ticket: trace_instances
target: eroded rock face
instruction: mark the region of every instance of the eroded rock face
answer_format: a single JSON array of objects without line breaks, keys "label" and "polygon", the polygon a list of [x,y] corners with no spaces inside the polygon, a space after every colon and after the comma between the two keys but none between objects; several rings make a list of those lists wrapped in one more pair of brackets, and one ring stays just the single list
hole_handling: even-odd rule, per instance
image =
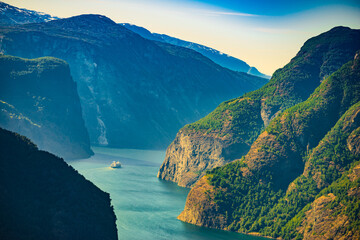
[{"label": "eroded rock face", "polygon": [[206,176],[203,176],[198,182],[195,187],[191,189],[188,196],[185,207],[184,211],[177,218],[182,221],[197,225],[215,228],[223,228],[225,220],[225,217],[217,213],[217,206],[215,202],[209,200],[214,199],[214,188],[209,184]]},{"label": "eroded rock face", "polygon": [[206,171],[225,164],[248,152],[249,146],[245,144],[234,149],[228,138],[218,138],[213,136],[192,131],[183,130],[178,133],[175,139],[167,149],[165,160],[161,166],[157,176],[162,179],[172,181],[183,187],[190,187],[194,185],[197,180],[204,176]]},{"label": "eroded rock face", "polygon": [[327,239],[350,240],[355,240],[360,238],[359,232],[346,231],[346,227],[350,224],[350,222],[347,216],[343,214],[334,214],[337,209],[326,208],[327,206],[336,200],[336,196],[330,192],[327,196],[322,196],[316,199],[311,205],[311,209],[305,213],[306,216],[302,225],[298,231],[304,235],[304,240],[323,240]]},{"label": "eroded rock face", "polygon": [[305,221],[309,224],[303,225],[300,231],[304,234],[304,239],[328,239],[336,237],[336,239],[350,239],[349,236],[342,236],[342,234],[337,232],[346,224],[348,224],[348,218],[344,215],[332,216],[334,210],[326,209],[325,208],[328,204],[336,199],[336,196],[331,193],[326,196],[323,196],[315,200],[311,205],[311,210],[307,211]]}]

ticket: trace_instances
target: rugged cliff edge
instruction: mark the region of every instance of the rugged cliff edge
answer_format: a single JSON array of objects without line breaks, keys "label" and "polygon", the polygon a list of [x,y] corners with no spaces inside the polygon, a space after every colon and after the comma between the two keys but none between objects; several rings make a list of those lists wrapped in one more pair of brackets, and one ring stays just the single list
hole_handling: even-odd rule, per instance
[{"label": "rugged cliff edge", "polygon": [[82,112],[76,84],[71,77],[68,64],[62,60],[50,57],[34,59],[32,60],[9,56],[0,56],[0,126],[9,130],[17,132],[31,139],[43,150],[50,151],[66,159],[83,158],[87,158],[93,154],[90,145],[89,137],[82,116]]},{"label": "rugged cliff edge", "polygon": [[176,182],[181,186],[191,187],[198,179],[204,175],[205,171],[232,161],[239,158],[247,153],[251,145],[273,118],[286,109],[307,99],[325,78],[338,69],[344,64],[352,59],[355,53],[360,47],[360,30],[354,30],[344,27],[336,27],[307,41],[296,56],[284,67],[276,71],[269,82],[260,89],[246,94],[236,99],[230,100],[219,105],[214,111],[204,118],[192,124],[187,125],[180,130],[175,139],[168,148],[165,159],[158,173],[159,178]]},{"label": "rugged cliff edge", "polygon": [[113,240],[118,239],[116,224],[116,217],[112,208],[109,194],[102,191],[68,165],[61,159],[50,153],[39,150],[28,138],[0,128],[0,235],[3,240],[24,239],[61,239],[65,240],[76,239],[100,239]]},{"label": "rugged cliff edge", "polygon": [[210,171],[190,191],[184,211],[180,215],[178,219],[203,226],[247,233],[256,233],[260,235],[290,239],[332,239],[358,239],[360,232],[360,201],[359,197],[360,187],[358,139],[360,128],[360,55],[358,51],[353,61],[347,63],[325,80],[321,84],[307,100],[286,110],[273,120],[261,135],[256,140],[248,153],[240,159]]}]

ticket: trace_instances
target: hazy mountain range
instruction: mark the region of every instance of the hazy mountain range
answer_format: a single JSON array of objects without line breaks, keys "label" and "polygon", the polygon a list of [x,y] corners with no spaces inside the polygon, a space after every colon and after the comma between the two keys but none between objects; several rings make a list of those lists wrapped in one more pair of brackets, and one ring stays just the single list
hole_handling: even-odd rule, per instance
[{"label": "hazy mountain range", "polygon": [[102,15],[83,15],[66,19],[62,19],[43,23],[8,26],[0,28],[0,34],[3,40],[0,49],[4,54],[18,56],[26,58],[35,58],[45,56],[51,56],[66,60],[69,64],[71,73],[77,85],[86,126],[89,132],[91,144],[130,148],[165,148],[173,139],[177,131],[184,125],[200,118],[208,113],[221,102],[228,99],[258,88],[266,83],[265,79],[223,68],[202,55],[190,49],[153,41],[145,39]]},{"label": "hazy mountain range", "polygon": [[54,17],[48,14],[30,10],[18,8],[10,5],[3,2],[0,2],[0,25],[6,25],[25,24],[30,23],[45,22],[58,19],[57,17]]},{"label": "hazy mountain range", "polygon": [[245,62],[241,60],[228,55],[217,50],[212,48],[207,47],[203,45],[198,44],[186,41],[163,34],[153,33],[142,27],[141,27],[127,23],[121,23],[121,25],[136,33],[145,38],[156,41],[163,42],[191,49],[198,52],[207,57],[216,63],[231,70],[235,71],[244,72],[253,75],[265,78],[270,79],[270,76],[260,73],[255,67],[251,67]]}]

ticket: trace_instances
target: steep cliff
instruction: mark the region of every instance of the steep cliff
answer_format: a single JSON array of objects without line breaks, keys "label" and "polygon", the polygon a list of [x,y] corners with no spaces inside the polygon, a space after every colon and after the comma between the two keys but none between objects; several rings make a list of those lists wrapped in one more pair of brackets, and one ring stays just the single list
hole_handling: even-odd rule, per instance
[{"label": "steep cliff", "polygon": [[8,56],[0,56],[0,126],[9,130],[17,132],[33,140],[38,146],[41,149],[52,152],[66,159],[83,158],[87,158],[93,154],[90,148],[90,143],[88,134],[84,124],[80,102],[77,92],[77,87],[71,76],[68,64],[60,59],[50,58],[40,58],[31,60]]},{"label": "steep cliff", "polygon": [[0,233],[1,239],[8,240],[19,239],[90,239],[117,239],[116,217],[110,202],[109,194],[104,192],[83,177],[61,159],[50,153],[39,150],[28,138],[0,128]]},{"label": "steep cliff", "polygon": [[[325,80],[321,84],[307,100],[288,109],[275,118],[253,144],[248,154],[240,159],[219,168],[213,169],[198,182],[190,192],[188,196],[199,196],[194,199],[188,198],[184,211],[179,217],[180,220],[197,223],[199,225],[235,231],[260,234],[265,236],[278,237],[286,239],[309,237],[312,233],[322,240],[321,235],[327,229],[326,235],[330,238],[338,239],[342,236],[347,236],[354,239],[359,235],[360,224],[359,201],[357,196],[359,180],[356,174],[358,167],[353,168],[359,163],[359,153],[353,144],[358,137],[360,122],[360,55],[356,54],[355,59],[342,67]],[[198,184],[207,181],[209,191],[205,192],[198,191]],[[209,201],[211,208],[204,211],[203,205],[209,205]],[[315,214],[317,220],[316,225],[312,224]],[[197,199],[207,199],[196,204]],[[206,218],[210,211],[211,221]],[[353,174],[348,173],[349,169],[353,169]],[[336,218],[332,215],[336,213],[340,213]],[[222,219],[222,224],[215,224]]]},{"label": "steep cliff", "polygon": [[260,89],[246,94],[236,99],[230,100],[219,105],[212,113],[196,122],[183,127],[178,133],[175,139],[168,148],[165,160],[158,173],[158,177],[175,182],[182,186],[190,187],[208,170],[239,158],[247,153],[254,141],[273,118],[286,109],[306,99],[325,78],[338,69],[345,63],[351,60],[356,52],[360,47],[360,31],[342,27],[337,27],[307,41],[296,56],[284,67],[276,71],[269,82]]},{"label": "steep cliff", "polygon": [[77,84],[85,122],[93,145],[105,145],[128,148],[165,148],[174,138],[177,132],[183,125],[196,120],[206,115],[221,102],[249,91],[256,89],[265,84],[266,80],[243,73],[237,73],[221,67],[202,55],[192,50],[163,43],[155,42],[145,39],[107,18],[99,15],[83,15],[70,18],[36,24],[29,24],[0,28],[1,43],[0,48],[4,53],[22,57],[33,58],[43,56],[51,56],[63,59],[69,63],[72,75]]}]

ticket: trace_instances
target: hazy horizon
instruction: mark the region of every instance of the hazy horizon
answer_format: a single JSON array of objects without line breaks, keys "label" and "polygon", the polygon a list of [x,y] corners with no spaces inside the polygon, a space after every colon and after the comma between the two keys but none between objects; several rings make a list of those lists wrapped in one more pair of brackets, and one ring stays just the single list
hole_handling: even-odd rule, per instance
[{"label": "hazy horizon", "polygon": [[270,3],[266,1],[255,2],[247,1],[236,2],[227,0],[223,1],[209,0],[154,0],[150,1],[140,0],[81,0],[73,1],[67,0],[61,1],[49,0],[45,2],[41,0],[9,0],[4,2],[14,6],[47,13],[62,18],[88,13],[105,15],[118,23],[129,23],[143,27],[152,32],[164,34],[208,46],[240,59],[257,68],[260,72],[270,75],[277,69],[283,67],[295,55],[306,40],[336,26],[347,26],[353,28],[360,28],[360,3],[356,1],[306,1],[295,3],[290,3],[283,1],[274,1]]}]

